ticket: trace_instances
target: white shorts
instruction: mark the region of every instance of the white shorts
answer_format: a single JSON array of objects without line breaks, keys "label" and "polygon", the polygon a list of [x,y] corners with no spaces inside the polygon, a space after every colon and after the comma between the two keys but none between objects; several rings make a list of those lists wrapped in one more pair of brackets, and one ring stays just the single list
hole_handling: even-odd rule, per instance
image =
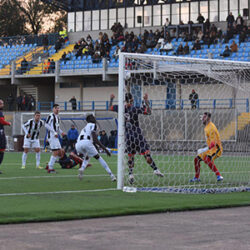
[{"label": "white shorts", "polygon": [[90,157],[92,157],[98,154],[98,152],[94,145],[93,145],[92,141],[88,140],[81,140],[76,143],[75,147],[78,153],[84,154],[85,156],[88,155]]},{"label": "white shorts", "polygon": [[50,147],[50,149],[53,150],[61,149],[61,145],[59,139],[55,137],[53,137],[49,139],[48,140]]},{"label": "white shorts", "polygon": [[28,138],[24,137],[23,149],[24,148],[40,148],[40,143],[39,139],[32,140]]}]

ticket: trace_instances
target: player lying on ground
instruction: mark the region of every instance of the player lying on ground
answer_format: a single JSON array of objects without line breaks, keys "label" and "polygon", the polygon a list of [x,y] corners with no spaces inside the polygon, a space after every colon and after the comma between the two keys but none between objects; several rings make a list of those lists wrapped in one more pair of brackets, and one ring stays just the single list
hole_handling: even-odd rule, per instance
[{"label": "player lying on ground", "polygon": [[111,156],[111,154],[107,148],[97,139],[97,133],[96,135],[97,129],[96,120],[94,116],[91,114],[86,117],[87,124],[82,130],[78,138],[76,145],[76,150],[78,154],[82,154],[86,157],[85,158],[80,169],[79,170],[79,176],[78,174],[80,181],[83,177],[83,173],[87,166],[89,161],[89,157],[93,157],[100,162],[100,163],[110,176],[112,181],[116,181],[116,178],[105,161],[104,160],[99,154],[94,144],[98,145],[101,148],[105,151],[108,156]]},{"label": "player lying on ground", "polygon": [[41,169],[43,168],[40,165],[40,144],[39,137],[40,129],[44,124],[44,123],[41,119],[41,115],[39,111],[36,111],[33,118],[29,120],[22,125],[22,128],[25,134],[24,138],[24,142],[23,145],[24,151],[22,155],[22,167],[20,168],[25,169],[26,165],[27,155],[30,149],[34,148],[34,149],[36,153],[36,168]]},{"label": "player lying on ground", "polygon": [[[78,165],[78,163],[80,168],[83,162],[83,156],[81,156],[81,157],[77,155],[76,150],[72,151],[69,155],[68,157],[66,153],[65,154],[65,150],[62,149],[60,158],[58,162],[64,170],[65,169],[69,169],[74,167]],[[92,164],[88,164],[87,167],[90,167],[91,165]],[[88,159],[88,157],[85,158]]]},{"label": "player lying on ground", "polygon": [[198,154],[194,160],[195,170],[195,177],[189,181],[192,182],[200,182],[200,162],[203,161],[208,165],[211,170],[215,173],[217,177],[217,181],[222,181],[223,179],[219,171],[214,163],[214,160],[222,155],[223,149],[221,142],[219,133],[215,125],[211,121],[211,113],[207,112],[206,111],[203,115],[202,120],[203,124],[205,127],[204,129],[206,140],[208,147],[203,148],[198,150]]},{"label": "player lying on ground", "polygon": [[[125,126],[126,150],[128,154],[129,178],[129,182],[132,184],[134,181],[133,168],[134,170],[134,157],[137,152],[145,157],[146,161],[151,167],[154,171],[155,175],[162,177],[164,176],[157,167],[154,161],[151,156],[150,147],[143,135],[139,123],[139,114],[147,115],[151,115],[151,111],[149,103],[147,94],[144,95],[143,99],[144,99],[142,107],[134,107],[133,104],[134,101],[131,93],[126,93],[125,98],[126,103],[125,108]],[[118,112],[118,105],[112,105],[115,96],[112,94],[110,98],[110,110],[113,111]]]},{"label": "player lying on ground", "polygon": [[[6,148],[6,139],[4,131],[4,126],[11,126],[11,123],[6,121],[5,120],[4,116],[2,112],[4,106],[4,102],[1,98],[0,101],[0,166],[2,162],[4,157],[4,153]],[[0,173],[1,174],[2,174],[1,170]]]}]

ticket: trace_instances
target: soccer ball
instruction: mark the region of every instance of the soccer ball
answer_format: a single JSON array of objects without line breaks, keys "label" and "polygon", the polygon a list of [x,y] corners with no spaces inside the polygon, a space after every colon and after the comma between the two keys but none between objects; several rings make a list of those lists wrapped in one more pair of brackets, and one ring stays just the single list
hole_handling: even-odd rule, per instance
[{"label": "soccer ball", "polygon": [[129,80],[131,77],[131,73],[129,71],[125,71],[125,77],[124,75],[125,80]]}]

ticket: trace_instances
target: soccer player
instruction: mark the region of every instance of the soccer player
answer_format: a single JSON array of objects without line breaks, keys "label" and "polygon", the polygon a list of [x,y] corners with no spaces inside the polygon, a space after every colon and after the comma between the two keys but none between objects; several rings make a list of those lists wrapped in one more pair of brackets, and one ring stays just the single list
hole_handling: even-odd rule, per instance
[{"label": "soccer player", "polygon": [[76,145],[76,150],[78,154],[82,154],[85,155],[85,158],[80,169],[79,170],[79,176],[78,174],[80,181],[83,177],[83,173],[87,166],[89,161],[89,157],[93,157],[100,162],[100,163],[106,171],[110,176],[112,181],[116,181],[116,178],[105,161],[99,154],[97,150],[95,145],[99,146],[101,148],[105,151],[108,156],[111,156],[111,154],[107,148],[98,140],[96,132],[97,132],[97,127],[96,122],[97,124],[95,117],[91,114],[86,117],[87,124],[82,130],[78,138]]},{"label": "soccer player", "polygon": [[219,133],[213,122],[212,124],[211,117],[211,113],[207,112],[206,111],[203,115],[202,120],[204,126],[205,126],[204,130],[206,139],[206,142],[208,147],[203,148],[198,150],[198,154],[195,158],[194,160],[195,170],[195,177],[189,181],[192,182],[200,182],[200,162],[203,161],[208,165],[211,170],[215,173],[217,177],[217,181],[222,181],[223,179],[219,171],[214,163],[214,160],[222,155],[223,149]]},{"label": "soccer player", "polygon": [[60,128],[60,123],[59,114],[60,108],[58,104],[54,104],[53,107],[53,113],[52,113],[48,116],[46,121],[45,126],[48,131],[48,135],[47,136],[50,147],[52,151],[52,154],[49,162],[46,168],[49,174],[50,173],[56,173],[54,169],[54,165],[57,159],[61,154],[61,145],[58,137],[60,136],[58,135],[64,136],[64,134],[62,130]]},{"label": "soccer player", "polygon": [[[67,157],[67,155],[63,149],[62,149],[59,161],[58,163],[60,164],[63,169],[69,169],[74,167],[79,164],[80,168],[83,162],[83,161],[82,157],[78,156],[76,150],[72,151]],[[87,167],[90,167],[91,165],[92,164],[88,164]]]},{"label": "soccer player", "polygon": [[[5,120],[4,116],[2,112],[4,105],[4,101],[0,99],[0,166],[2,162],[4,157],[4,153],[6,146],[6,139],[4,131],[4,126],[11,126],[11,123],[6,121]],[[2,174],[1,170],[0,173],[1,174]]]},{"label": "soccer player", "polygon": [[24,150],[22,157],[22,169],[25,169],[26,167],[27,153],[28,155],[29,149],[35,148],[34,149],[36,153],[36,168],[41,169],[43,168],[40,165],[40,143],[39,138],[40,128],[44,125],[44,121],[41,120],[41,115],[39,111],[36,111],[33,118],[29,120],[25,123],[22,126],[22,128],[25,133],[23,146]]},{"label": "soccer player", "polygon": [[[126,150],[128,154],[129,179],[130,184],[133,184],[134,180],[133,170],[134,168],[134,157],[137,151],[140,155],[144,155],[146,161],[150,166],[153,170],[155,175],[162,177],[164,176],[157,167],[154,161],[151,156],[150,147],[143,135],[139,123],[139,114],[147,115],[151,115],[151,111],[149,103],[147,94],[144,95],[143,100],[144,98],[142,107],[134,107],[133,102],[134,102],[133,97],[131,93],[126,93],[125,98],[126,103],[125,108],[125,126]],[[111,93],[110,102],[110,110],[113,111],[118,112],[118,105],[112,105],[115,96]]]}]

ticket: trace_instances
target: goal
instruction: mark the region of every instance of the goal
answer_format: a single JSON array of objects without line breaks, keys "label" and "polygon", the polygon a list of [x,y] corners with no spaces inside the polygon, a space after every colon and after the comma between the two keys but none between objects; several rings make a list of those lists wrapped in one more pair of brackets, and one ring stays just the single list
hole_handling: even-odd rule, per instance
[{"label": "goal", "polygon": [[[119,88],[118,99],[119,103],[118,122],[118,179],[117,188],[132,187],[140,191],[194,193],[229,192],[233,191],[250,190],[250,146],[249,142],[250,122],[249,104],[250,94],[250,63],[222,60],[214,60],[137,54],[121,53],[119,60]],[[151,111],[150,115],[139,114],[139,123],[143,136],[150,147],[150,153],[158,169],[163,173],[165,177],[160,177],[154,174],[152,167],[146,161],[143,155],[136,154],[134,158],[134,166],[133,170],[134,180],[132,184],[129,175],[128,161],[132,159],[128,155],[128,149],[130,141],[126,135],[127,131],[125,127],[129,125],[125,111],[125,93],[131,93],[133,97],[133,105],[140,108],[143,104],[143,97],[147,93]],[[218,182],[214,172],[205,164],[201,162],[200,182],[191,183],[190,180],[195,176],[194,159],[197,155],[197,150],[206,146],[204,127],[200,118],[204,112],[211,112],[211,119],[219,131],[224,149],[222,156],[216,159],[215,164],[225,180]],[[192,92],[198,93],[198,98],[193,98]]]}]

